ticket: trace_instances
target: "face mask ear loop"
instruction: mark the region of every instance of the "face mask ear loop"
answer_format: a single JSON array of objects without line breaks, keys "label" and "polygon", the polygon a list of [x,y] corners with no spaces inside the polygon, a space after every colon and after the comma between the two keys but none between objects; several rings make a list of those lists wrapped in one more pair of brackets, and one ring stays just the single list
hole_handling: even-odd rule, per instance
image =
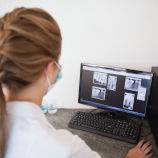
[{"label": "face mask ear loop", "polygon": [[47,75],[47,74],[45,70],[45,74],[49,87],[51,85],[50,81]]}]

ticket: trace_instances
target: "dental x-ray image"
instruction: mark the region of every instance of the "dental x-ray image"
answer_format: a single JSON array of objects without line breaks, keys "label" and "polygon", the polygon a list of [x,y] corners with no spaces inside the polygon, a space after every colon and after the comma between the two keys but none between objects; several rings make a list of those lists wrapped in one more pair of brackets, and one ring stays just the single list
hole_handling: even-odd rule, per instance
[{"label": "dental x-ray image", "polygon": [[125,93],[124,96],[123,107],[124,109],[133,110],[134,101],[135,95],[136,94],[129,93]]},{"label": "dental x-ray image", "polygon": [[109,76],[108,79],[107,89],[109,90],[116,91],[117,77],[115,76]]},{"label": "dental x-ray image", "polygon": [[138,78],[126,77],[125,84],[125,89],[128,90],[134,91],[138,91],[138,90],[141,85],[141,79]]},{"label": "dental x-ray image", "polygon": [[105,100],[106,90],[107,89],[103,88],[92,86],[92,93],[91,97],[97,99],[101,100]]},{"label": "dental x-ray image", "polygon": [[107,82],[107,74],[102,72],[94,72],[93,77],[93,83],[96,84],[102,85],[106,86]]}]

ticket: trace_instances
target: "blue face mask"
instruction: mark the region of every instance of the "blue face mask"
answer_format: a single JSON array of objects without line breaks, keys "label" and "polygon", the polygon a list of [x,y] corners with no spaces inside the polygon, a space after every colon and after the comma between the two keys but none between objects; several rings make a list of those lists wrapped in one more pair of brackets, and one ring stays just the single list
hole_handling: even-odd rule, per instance
[{"label": "blue face mask", "polygon": [[[57,62],[56,64],[58,68],[59,69],[57,74],[56,77],[55,81],[52,83],[51,82],[46,72],[45,73],[48,84],[48,89],[45,95],[47,95],[48,92],[54,87],[55,83],[61,79],[62,77],[61,66],[59,65],[57,65]],[[48,112],[48,105],[46,104],[42,104],[41,107],[41,108],[45,114],[46,113]]]},{"label": "blue face mask", "polygon": [[61,68],[60,68],[56,77],[55,81],[52,83],[51,82],[49,78],[45,72],[46,76],[46,77],[48,84],[48,88],[47,93],[54,87],[55,83],[61,79],[62,77],[62,75]]}]

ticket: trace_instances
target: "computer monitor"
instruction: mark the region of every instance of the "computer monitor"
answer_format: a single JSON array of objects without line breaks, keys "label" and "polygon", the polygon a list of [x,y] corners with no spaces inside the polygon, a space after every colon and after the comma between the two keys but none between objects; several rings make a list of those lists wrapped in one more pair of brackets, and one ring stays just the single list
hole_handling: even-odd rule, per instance
[{"label": "computer monitor", "polygon": [[112,68],[108,67],[82,63],[81,65],[80,76],[79,96],[78,101],[80,103],[85,104],[108,110],[116,111],[141,117],[145,117],[146,115],[149,96],[153,73],[139,71],[120,68]]}]

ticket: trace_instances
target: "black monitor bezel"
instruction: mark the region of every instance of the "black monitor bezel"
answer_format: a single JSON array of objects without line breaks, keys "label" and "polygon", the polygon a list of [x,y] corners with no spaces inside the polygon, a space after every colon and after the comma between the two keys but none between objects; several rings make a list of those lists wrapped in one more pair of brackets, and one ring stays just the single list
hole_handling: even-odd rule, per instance
[{"label": "black monitor bezel", "polygon": [[[80,66],[80,71],[79,86],[78,100],[78,104],[79,103],[90,106],[99,108],[100,109],[108,110],[108,111],[120,113],[127,115],[136,117],[141,118],[146,118],[148,114],[148,112],[149,104],[148,106],[150,96],[151,86],[152,82],[153,74],[152,72],[142,71],[130,69],[116,67],[112,67],[101,65],[92,64],[88,63],[81,63]],[[119,111],[111,109],[100,107],[86,103],[81,101],[81,82],[83,66],[97,67],[102,68],[111,69],[109,70],[124,71],[130,73],[140,74],[140,73],[144,74],[148,74],[151,75],[150,87],[149,88],[148,95],[147,93],[148,98],[146,102],[146,108],[144,116],[142,116],[135,114],[124,112]]]}]

